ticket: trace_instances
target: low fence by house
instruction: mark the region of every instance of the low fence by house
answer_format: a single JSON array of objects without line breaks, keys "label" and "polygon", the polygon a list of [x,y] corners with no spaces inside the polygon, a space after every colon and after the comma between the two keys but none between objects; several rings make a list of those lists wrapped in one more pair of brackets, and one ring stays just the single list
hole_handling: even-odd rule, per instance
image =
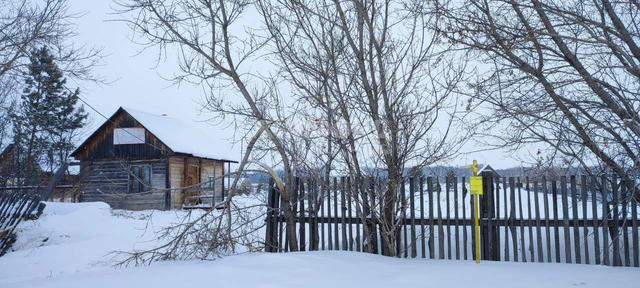
[{"label": "low fence by house", "polygon": [[68,167],[68,163],[62,163],[62,164],[44,187],[34,186],[0,187],[0,256],[6,254],[17,238],[15,230],[21,222],[26,219],[35,219],[43,212],[45,205],[43,202],[48,200],[54,192]]},{"label": "low fence by house", "polygon": [[16,240],[16,235],[14,234],[14,230],[21,221],[30,215],[38,208],[40,201],[40,193],[30,190],[22,189],[24,190],[16,190],[0,192],[0,256],[3,256]]},{"label": "low fence by house", "polygon": [[[626,183],[613,177],[597,176],[579,176],[563,177],[559,180],[493,177],[484,175],[483,179],[484,195],[479,199],[481,259],[499,261],[547,262],[595,264],[639,267],[638,204],[635,198],[630,196],[636,183]],[[379,215],[383,185],[367,179],[332,178],[331,183],[320,183],[312,180],[296,179],[296,192],[292,199],[293,209],[296,213],[296,227],[299,243],[293,243],[301,250],[343,250],[381,253],[380,222],[370,215]],[[396,231],[395,254],[399,257],[469,260],[475,258],[473,219],[473,198],[468,192],[468,177],[453,177],[442,180],[430,177],[413,177],[400,187],[400,211],[406,211],[398,220],[401,224]],[[289,248],[281,197],[276,189],[272,188],[269,193],[265,249],[269,252],[288,252]]]}]

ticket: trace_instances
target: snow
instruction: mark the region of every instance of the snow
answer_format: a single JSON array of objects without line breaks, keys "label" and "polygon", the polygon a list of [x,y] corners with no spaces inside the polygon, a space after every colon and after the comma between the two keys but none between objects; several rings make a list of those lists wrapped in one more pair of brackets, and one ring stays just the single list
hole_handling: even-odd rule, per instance
[{"label": "snow", "polygon": [[126,107],[121,107],[139,122],[148,130],[175,152],[178,153],[190,154],[194,156],[217,160],[234,161],[238,161],[233,152],[229,143],[220,139],[215,140],[198,128],[198,123],[188,123],[182,120],[162,115],[156,115]]},{"label": "snow", "polygon": [[[149,248],[157,245],[152,232],[179,220],[188,211],[131,211],[113,210],[105,203],[56,203],[48,202],[42,217],[35,221],[24,221],[18,228],[18,241],[14,246],[15,250],[0,258],[0,287],[176,287],[193,286],[242,287],[451,287],[546,287],[636,287],[640,277],[640,269],[589,265],[536,263],[491,262],[485,261],[478,265],[471,261],[460,261],[417,259],[399,259],[355,252],[333,251],[290,253],[251,253],[227,257],[213,261],[185,261],[159,262],[146,267],[113,268],[113,251]],[[239,197],[240,205],[251,205],[260,199]],[[202,213],[199,209],[191,213]]]},{"label": "snow", "polygon": [[148,222],[153,225],[165,225],[176,219],[176,212],[167,212],[153,211],[153,217],[149,218],[152,213],[151,211],[134,212],[114,211],[105,203],[65,203],[47,202],[43,215],[36,221],[23,221],[20,225],[18,231],[18,239],[13,248],[19,250],[7,254],[0,259],[0,287],[2,282],[8,282],[35,277],[45,277],[77,272],[91,268],[107,266],[110,259],[109,252],[116,250],[129,250],[146,245],[154,245],[148,241],[154,239],[153,235],[142,230]]},{"label": "snow", "polygon": [[11,287],[93,287],[186,287],[205,287],[209,286],[224,287],[379,287],[493,287],[497,288],[506,287],[543,287],[547,288],[584,286],[589,287],[636,287],[640,273],[639,269],[553,264],[521,264],[485,262],[478,265],[471,262],[437,260],[406,260],[353,252],[308,252],[279,254],[257,253],[229,257],[216,261],[203,262],[195,261],[173,262],[162,263],[146,267],[119,269],[98,269],[63,275],[30,279],[26,281],[11,283]]}]

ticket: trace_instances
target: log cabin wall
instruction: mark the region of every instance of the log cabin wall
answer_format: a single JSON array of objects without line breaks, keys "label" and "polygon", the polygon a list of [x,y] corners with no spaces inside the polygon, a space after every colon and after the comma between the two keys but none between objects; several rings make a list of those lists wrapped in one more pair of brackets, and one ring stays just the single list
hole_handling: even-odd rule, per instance
[{"label": "log cabin wall", "polygon": [[171,189],[170,204],[171,209],[181,209],[183,201],[182,194],[182,190],[178,188],[183,187],[184,177],[184,157],[173,156],[169,158],[169,173],[170,185]]},{"label": "log cabin wall", "polygon": [[[82,202],[91,202],[98,201],[105,202],[115,209],[141,210],[152,209],[166,209],[168,206],[168,196],[166,176],[167,174],[167,158],[159,158],[157,159],[97,159],[90,162],[82,162],[81,167],[80,188],[82,192],[81,199]],[[151,191],[135,193],[130,193],[129,188],[130,175],[129,170],[130,165],[142,165],[147,163],[151,168]]]}]

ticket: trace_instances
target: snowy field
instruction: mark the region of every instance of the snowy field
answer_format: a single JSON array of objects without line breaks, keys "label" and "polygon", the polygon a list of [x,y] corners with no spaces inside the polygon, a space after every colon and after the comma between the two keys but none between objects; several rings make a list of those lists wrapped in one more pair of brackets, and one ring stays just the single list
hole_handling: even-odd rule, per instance
[{"label": "snowy field", "polygon": [[270,254],[264,253],[244,254],[211,261],[182,261],[155,263],[147,267],[112,268],[113,259],[112,251],[148,248],[157,245],[151,232],[178,220],[187,212],[181,211],[144,211],[136,212],[112,210],[105,203],[48,203],[44,214],[36,221],[26,221],[21,224],[15,250],[0,258],[0,287],[182,287],[186,285],[213,285],[217,287],[379,287],[409,286],[426,287],[640,287],[640,268],[617,268],[589,265],[483,262],[479,266],[470,261],[427,260],[423,259],[398,259],[353,252],[317,252]]}]

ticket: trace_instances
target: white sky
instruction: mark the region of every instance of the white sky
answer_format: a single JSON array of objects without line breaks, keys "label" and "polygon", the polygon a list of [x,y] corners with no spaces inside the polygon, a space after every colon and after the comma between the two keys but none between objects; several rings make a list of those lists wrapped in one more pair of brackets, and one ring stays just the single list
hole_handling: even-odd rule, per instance
[{"label": "white sky", "polygon": [[[94,71],[114,83],[100,86],[92,84],[82,83],[82,98],[102,114],[108,117],[115,112],[118,107],[125,106],[156,114],[165,114],[188,121],[202,121],[208,117],[205,115],[199,115],[197,102],[202,96],[201,88],[186,84],[179,87],[171,86],[161,75],[169,76],[179,72],[174,59],[169,59],[155,67],[158,49],[151,49],[139,54],[142,47],[128,40],[132,34],[126,23],[107,21],[117,19],[119,15],[110,15],[115,4],[110,0],[70,0],[69,4],[71,13],[86,12],[84,16],[76,20],[78,36],[72,40],[78,45],[103,47],[106,55],[105,64]],[[485,151],[469,154],[464,153],[459,158],[451,162],[441,164],[463,165],[475,159],[482,163],[489,163],[495,168],[507,168],[520,165],[519,161],[507,157],[500,151]],[[206,131],[210,137],[224,140],[233,138],[234,131],[223,127],[206,125]],[[92,118],[91,131],[104,122],[104,118],[87,106],[86,108]],[[472,151],[480,149],[471,143],[465,147],[464,151]],[[235,145],[231,151],[240,155],[240,145]]]}]

